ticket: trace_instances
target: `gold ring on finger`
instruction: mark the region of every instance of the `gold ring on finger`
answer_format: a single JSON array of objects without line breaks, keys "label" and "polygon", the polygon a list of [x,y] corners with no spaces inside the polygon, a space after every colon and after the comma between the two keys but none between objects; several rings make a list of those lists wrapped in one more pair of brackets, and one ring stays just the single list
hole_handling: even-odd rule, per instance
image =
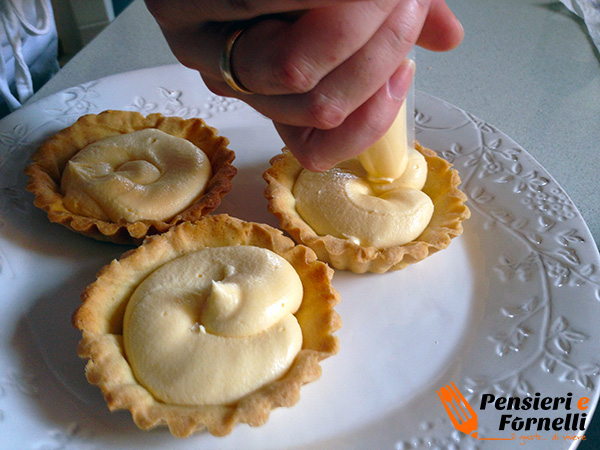
[{"label": "gold ring on finger", "polygon": [[232,53],[237,40],[246,29],[247,28],[237,28],[227,38],[220,57],[220,70],[223,78],[230,88],[237,92],[247,94],[253,94],[253,92],[245,88],[241,82],[236,78],[232,70]]}]

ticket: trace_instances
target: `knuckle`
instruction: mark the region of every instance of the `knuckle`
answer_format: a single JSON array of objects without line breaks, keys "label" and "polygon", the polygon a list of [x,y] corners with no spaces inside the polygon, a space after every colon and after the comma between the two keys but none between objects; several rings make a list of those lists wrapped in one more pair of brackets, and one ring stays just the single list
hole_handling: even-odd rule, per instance
[{"label": "knuckle", "polygon": [[343,107],[329,97],[321,93],[317,92],[309,95],[308,110],[310,118],[314,127],[320,129],[330,129],[338,127],[343,123],[347,116],[347,114]]},{"label": "knuckle", "polygon": [[275,81],[285,92],[292,93],[306,93],[312,90],[320,80],[310,65],[305,62],[303,58],[295,56],[293,52],[287,52],[279,62],[275,64],[273,69],[274,73],[273,76]]},{"label": "knuckle", "polygon": [[408,48],[412,47],[413,43],[417,37],[414,33],[406,32],[411,29],[400,19],[396,24],[390,26],[385,29],[386,35],[386,40],[392,49],[396,51],[404,51]]},{"label": "knuckle", "polygon": [[413,6],[404,10],[396,11],[390,19],[386,23],[383,30],[386,33],[385,38],[392,49],[405,52],[414,45],[420,34],[423,22],[427,13],[430,0],[414,0]]}]

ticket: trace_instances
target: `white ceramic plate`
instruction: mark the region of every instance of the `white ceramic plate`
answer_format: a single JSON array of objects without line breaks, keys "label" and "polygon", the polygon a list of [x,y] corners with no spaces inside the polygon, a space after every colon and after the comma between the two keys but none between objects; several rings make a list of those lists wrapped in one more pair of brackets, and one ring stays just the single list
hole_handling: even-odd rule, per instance
[{"label": "white ceramic plate", "polygon": [[[80,115],[112,108],[203,118],[231,140],[239,171],[232,191],[218,210],[244,219],[278,225],[266,210],[261,175],[282,145],[270,122],[241,102],[215,97],[202,84],[197,74],[179,66],[167,66],[113,76],[66,90],[22,109],[0,122],[0,448],[62,449],[307,448],[465,448],[494,446],[494,442],[476,440],[455,430],[435,391],[452,380],[477,409],[482,394],[501,396],[555,396],[590,397],[589,417],[598,399],[600,339],[596,321],[600,308],[600,258],[587,227],[571,201],[546,171],[506,135],[465,111],[425,94],[417,93],[417,139],[454,163],[461,175],[472,213],[463,234],[446,250],[400,272],[374,276],[337,272],[333,280],[343,299],[337,309],[343,320],[340,354],[324,362],[322,379],[304,388],[300,402],[292,408],[275,410],[265,426],[253,429],[243,425],[223,439],[200,433],[186,440],[176,440],[163,428],[144,433],[134,426],[127,412],[109,413],[98,388],[87,384],[76,349],[80,334],[70,326],[70,316],[79,304],[79,295],[101,266],[125,252],[126,247],[92,241],[48,222],[44,213],[32,206],[32,196],[24,191],[25,177],[22,172],[31,153],[44,138],[75,121]],[[512,430],[499,431],[499,413],[488,409],[477,412],[479,437],[512,438]],[[567,441],[551,439],[555,432],[540,431],[543,441],[528,441],[529,448],[569,448]],[[565,417],[566,410],[518,412],[519,416]]]}]

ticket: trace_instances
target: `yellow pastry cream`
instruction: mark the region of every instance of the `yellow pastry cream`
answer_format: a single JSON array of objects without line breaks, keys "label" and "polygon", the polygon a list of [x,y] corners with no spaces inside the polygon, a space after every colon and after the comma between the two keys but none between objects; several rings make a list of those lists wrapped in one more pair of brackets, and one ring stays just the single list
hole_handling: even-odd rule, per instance
[{"label": "yellow pastry cream", "polygon": [[350,240],[359,245],[380,248],[386,248],[405,244],[414,240],[420,235],[430,222],[434,208],[432,200],[422,190],[427,177],[427,164],[423,155],[407,143],[406,124],[406,108],[404,104],[396,120],[384,137],[357,158],[342,162],[328,172],[318,173],[302,170],[293,187],[296,209],[302,218],[320,235],[327,235]]},{"label": "yellow pastry cream", "polygon": [[409,150],[415,150],[409,144],[407,136],[407,131],[406,100],[402,106],[395,120],[389,129],[383,137],[368,149],[358,156],[358,159],[367,173],[368,177],[371,181],[384,184],[389,183],[402,176],[407,169],[409,153]]},{"label": "yellow pastry cream", "polygon": [[302,303],[303,287],[296,270],[282,257],[267,249],[251,246],[233,246],[206,248],[178,257],[158,268],[140,283],[128,302],[124,318],[123,334],[125,353],[137,379],[156,398],[166,403],[188,405],[228,404],[279,378],[289,369],[302,346],[302,332],[294,314]]},{"label": "yellow pastry cream", "polygon": [[321,376],[321,361],[337,353],[340,340],[333,334],[341,327],[341,319],[334,309],[339,302],[339,295],[332,285],[333,269],[321,262],[310,248],[296,244],[279,230],[264,224],[243,221],[224,214],[210,214],[198,220],[183,222],[162,233],[147,237],[143,243],[102,268],[94,282],[87,286],[82,294],[82,302],[73,315],[72,323],[81,333],[77,354],[87,360],[85,374],[88,381],[100,388],[110,411],[129,410],[136,425],[145,431],[166,424],[173,435],[183,438],[203,429],[216,436],[225,436],[240,422],[255,428],[266,423],[272,410],[281,407],[291,407],[299,401],[302,387]]},{"label": "yellow pastry cream", "polygon": [[101,139],[78,151],[69,161],[62,175],[61,184],[65,207],[73,213],[102,220],[133,222],[139,220],[168,220],[192,204],[204,191],[211,174],[211,164],[206,154],[190,141],[166,133],[157,129],[145,129]]}]

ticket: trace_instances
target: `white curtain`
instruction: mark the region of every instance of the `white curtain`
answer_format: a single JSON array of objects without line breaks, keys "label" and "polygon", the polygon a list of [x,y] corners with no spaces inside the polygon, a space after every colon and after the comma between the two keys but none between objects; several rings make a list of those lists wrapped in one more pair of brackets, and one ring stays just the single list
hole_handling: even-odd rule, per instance
[{"label": "white curtain", "polygon": [[0,42],[2,49],[0,60],[0,101],[5,111],[12,111],[20,107],[34,92],[36,86],[44,83],[58,70],[57,53],[57,34],[51,7],[50,0],[0,0]]}]

